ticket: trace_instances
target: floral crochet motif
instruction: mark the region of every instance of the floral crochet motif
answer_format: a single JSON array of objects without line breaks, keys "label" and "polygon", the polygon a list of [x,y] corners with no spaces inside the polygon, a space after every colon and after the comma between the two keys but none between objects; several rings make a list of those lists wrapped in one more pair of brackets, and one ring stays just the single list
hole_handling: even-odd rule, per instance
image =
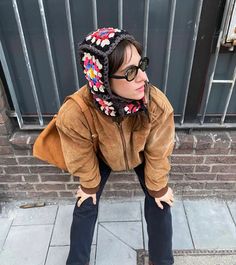
[{"label": "floral crochet motif", "polygon": [[116,32],[120,32],[120,30],[119,29],[109,28],[101,28],[89,35],[86,39],[87,40],[91,40],[92,43],[95,43],[96,41],[96,45],[101,45],[99,46],[103,47],[110,44],[110,40],[109,39],[114,37]]},{"label": "floral crochet motif", "polygon": [[96,97],[94,94],[95,99],[98,103],[100,106],[100,108],[106,115],[111,116],[116,116],[116,113],[113,106],[112,107],[113,103],[111,102],[109,102],[105,100],[100,99],[102,98]]},{"label": "floral crochet motif", "polygon": [[96,57],[94,56],[89,53],[84,53],[82,60],[84,63],[84,71],[86,79],[89,81],[90,88],[91,86],[95,92],[96,91],[104,92],[104,88],[103,83],[101,79],[102,75],[100,71],[102,68],[102,66],[98,59],[94,58]]},{"label": "floral crochet motif", "polygon": [[138,102],[139,103],[138,106],[136,106],[133,104],[132,103],[127,105],[127,106],[124,107],[124,109],[126,113],[127,114],[134,113],[138,111],[141,107],[140,103]]}]

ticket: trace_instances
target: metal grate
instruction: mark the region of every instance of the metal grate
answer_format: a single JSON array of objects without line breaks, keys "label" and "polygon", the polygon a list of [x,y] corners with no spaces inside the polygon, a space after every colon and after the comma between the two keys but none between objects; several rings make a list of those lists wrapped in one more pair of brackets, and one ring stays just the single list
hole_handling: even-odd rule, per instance
[{"label": "metal grate", "polygon": [[[176,123],[176,128],[236,128],[236,123],[232,122],[226,122],[226,117],[230,103],[235,88],[236,72],[236,62],[231,79],[222,80],[214,79],[217,63],[219,59],[219,55],[222,38],[223,30],[228,13],[235,0],[226,0],[224,15],[222,21],[216,49],[214,55],[212,67],[209,72],[210,77],[206,86],[205,98],[202,102],[200,117],[199,121],[189,122],[185,122],[186,110],[186,106],[188,98],[191,75],[195,50],[203,4],[203,0],[197,0],[194,18],[193,36],[191,40],[190,49],[186,63],[186,72],[184,84],[182,89],[183,93],[183,104],[180,112],[176,116],[180,122]],[[33,70],[33,63],[30,56],[30,47],[26,37],[26,30],[23,25],[23,17],[21,13],[20,0],[9,0],[12,4],[13,12],[16,23],[25,64],[36,110],[36,114],[22,114],[21,106],[17,97],[17,90],[10,67],[9,56],[7,55],[1,37],[0,48],[0,57],[6,79],[14,108],[9,115],[17,118],[20,129],[40,129],[44,128],[48,121],[47,117],[50,116],[42,111],[42,104],[39,96],[40,92],[36,81],[37,77]],[[48,16],[45,10],[46,1],[42,0],[36,0],[38,5],[46,50],[52,82],[52,89],[55,96],[54,99],[58,110],[60,108],[63,97],[59,87],[60,82],[58,77],[55,60],[53,57],[53,50],[49,26]],[[212,87],[213,83],[230,85],[223,112],[219,123],[212,121],[206,121],[207,109],[212,91]],[[173,47],[173,35],[175,22],[178,18],[176,16],[176,7],[179,0],[171,0],[169,6],[168,29],[163,72],[163,92],[167,94],[170,69],[171,51]],[[76,90],[80,85],[76,59],[75,44],[75,39],[73,25],[72,8],[73,0],[63,0],[64,4],[72,65],[73,77]],[[157,12],[149,7],[154,4],[148,0],[143,0],[143,34],[142,38],[145,56],[148,52],[148,43],[150,27],[150,18],[151,12]],[[91,9],[93,29],[95,29],[99,26],[98,13],[98,4],[97,0],[91,0]],[[124,19],[124,0],[117,0],[117,12],[118,26],[123,29]]]}]

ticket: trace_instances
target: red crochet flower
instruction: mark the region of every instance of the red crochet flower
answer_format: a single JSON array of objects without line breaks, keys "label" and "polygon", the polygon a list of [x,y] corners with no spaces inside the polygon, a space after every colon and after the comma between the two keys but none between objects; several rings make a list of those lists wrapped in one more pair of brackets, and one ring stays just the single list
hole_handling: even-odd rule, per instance
[{"label": "red crochet flower", "polygon": [[91,34],[87,36],[86,40],[91,40],[92,43],[96,42],[96,45],[101,45],[99,46],[103,47],[110,44],[110,40],[109,39],[114,37],[115,33],[120,31],[119,29],[115,29],[110,27],[111,28],[103,28],[99,29]]},{"label": "red crochet flower", "polygon": [[133,104],[132,103],[127,105],[127,106],[124,107],[124,109],[126,113],[127,114],[134,113],[138,111],[141,107],[141,104],[138,102],[139,103],[138,106],[136,106]]},{"label": "red crochet flower", "polygon": [[99,103],[100,107],[100,108],[106,115],[111,116],[116,116],[116,110],[115,112],[113,105],[112,107],[113,103],[111,102],[109,102],[100,98],[95,95],[94,96],[95,100]]}]

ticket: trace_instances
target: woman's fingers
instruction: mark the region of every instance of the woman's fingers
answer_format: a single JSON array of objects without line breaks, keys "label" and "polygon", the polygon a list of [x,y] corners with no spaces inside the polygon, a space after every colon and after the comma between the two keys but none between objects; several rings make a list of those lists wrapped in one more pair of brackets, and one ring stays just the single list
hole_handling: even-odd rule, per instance
[{"label": "woman's fingers", "polygon": [[161,202],[158,198],[155,198],[155,202],[156,202],[159,208],[163,209],[163,206]]},{"label": "woman's fingers", "polygon": [[82,203],[83,203],[86,198],[82,197],[78,200],[77,205],[79,207],[80,207]]}]

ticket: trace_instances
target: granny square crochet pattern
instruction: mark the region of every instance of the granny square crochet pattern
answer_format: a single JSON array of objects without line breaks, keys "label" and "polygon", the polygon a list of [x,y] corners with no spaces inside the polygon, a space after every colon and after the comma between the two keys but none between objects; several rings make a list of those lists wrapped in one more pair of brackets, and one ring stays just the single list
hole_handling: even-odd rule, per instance
[{"label": "granny square crochet pattern", "polygon": [[120,42],[125,39],[132,41],[134,37],[124,30],[108,27],[110,28],[102,28],[95,31],[89,34],[79,45],[80,61],[91,92],[93,96],[95,104],[102,112],[109,116],[122,116],[133,114],[141,110],[145,110],[143,99],[139,100],[126,99],[114,94],[110,88],[109,79],[109,61],[108,57],[114,50],[118,44]]}]

